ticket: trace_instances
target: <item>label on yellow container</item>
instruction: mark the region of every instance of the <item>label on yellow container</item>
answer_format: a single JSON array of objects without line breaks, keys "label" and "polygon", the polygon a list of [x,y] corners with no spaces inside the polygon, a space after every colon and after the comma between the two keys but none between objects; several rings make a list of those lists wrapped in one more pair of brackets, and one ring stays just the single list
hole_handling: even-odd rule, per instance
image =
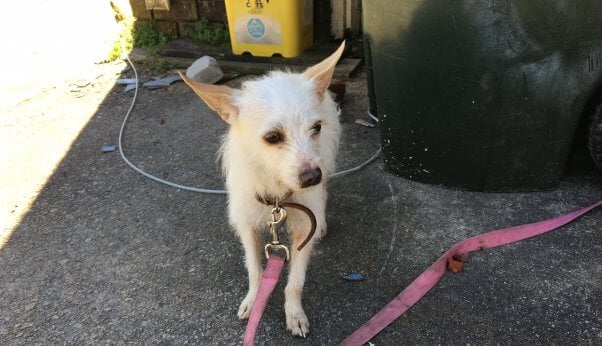
[{"label": "label on yellow container", "polygon": [[235,23],[235,32],[236,40],[241,43],[256,44],[263,44],[280,45],[282,41],[282,35],[280,22],[264,15],[261,18],[253,15],[246,15],[238,18]]}]

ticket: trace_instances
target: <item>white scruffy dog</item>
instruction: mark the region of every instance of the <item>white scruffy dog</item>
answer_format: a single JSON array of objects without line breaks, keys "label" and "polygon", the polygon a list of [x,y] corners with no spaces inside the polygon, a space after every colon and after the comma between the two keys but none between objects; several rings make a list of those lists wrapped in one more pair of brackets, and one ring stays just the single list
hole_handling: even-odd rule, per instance
[{"label": "white scruffy dog", "polygon": [[[230,126],[221,148],[221,153],[229,198],[229,219],[240,238],[246,254],[246,264],[249,275],[249,290],[238,311],[239,318],[248,319],[258,289],[262,274],[262,255],[263,246],[261,232],[265,230],[272,207],[258,202],[257,195],[269,200],[282,199],[307,206],[316,215],[318,235],[326,233],[325,210],[327,197],[326,182],[335,169],[335,160],[341,131],[338,108],[327,89],[331,81],[335,66],[344,49],[344,42],[331,56],[302,73],[272,72],[260,79],[245,82],[240,90],[221,85],[211,85],[195,82],[182,76],[185,82]],[[302,306],[301,299],[306,270],[314,243],[315,237],[300,251],[296,249],[306,238],[310,230],[310,222],[307,215],[295,209],[288,208],[286,223],[292,238],[289,277],[285,292],[285,310],[287,326],[293,335],[304,336],[309,332],[309,323]]]}]

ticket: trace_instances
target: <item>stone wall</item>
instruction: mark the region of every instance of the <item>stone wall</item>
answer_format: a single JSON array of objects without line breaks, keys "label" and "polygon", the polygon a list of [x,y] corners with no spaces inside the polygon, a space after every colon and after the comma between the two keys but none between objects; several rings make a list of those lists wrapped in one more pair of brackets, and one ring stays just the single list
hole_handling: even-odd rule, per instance
[{"label": "stone wall", "polygon": [[136,17],[138,22],[154,21],[156,29],[173,37],[185,37],[188,30],[201,18],[205,18],[211,23],[222,23],[227,24],[225,5],[224,0],[170,0],[170,10],[147,10],[146,5],[144,0],[129,0],[133,16]]}]

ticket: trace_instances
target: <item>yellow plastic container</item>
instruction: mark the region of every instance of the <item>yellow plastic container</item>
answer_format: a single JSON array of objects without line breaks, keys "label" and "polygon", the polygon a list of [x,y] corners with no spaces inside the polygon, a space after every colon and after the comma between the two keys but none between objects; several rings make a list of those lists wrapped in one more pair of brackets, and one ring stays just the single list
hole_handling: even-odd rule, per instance
[{"label": "yellow plastic container", "polygon": [[233,53],[240,54],[247,52],[255,56],[269,57],[275,54],[279,54],[285,57],[295,57],[311,46],[313,39],[313,0],[225,0],[226,9]]}]

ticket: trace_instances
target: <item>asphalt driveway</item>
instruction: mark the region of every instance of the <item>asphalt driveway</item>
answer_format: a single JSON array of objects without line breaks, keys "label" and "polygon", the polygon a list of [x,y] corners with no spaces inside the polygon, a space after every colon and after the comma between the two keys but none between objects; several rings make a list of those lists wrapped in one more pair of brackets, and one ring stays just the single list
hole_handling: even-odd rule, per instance
[{"label": "asphalt driveway", "polygon": [[[72,142],[66,142],[67,151],[26,204],[7,207],[6,215],[21,207],[23,216],[4,228],[7,239],[0,252],[0,344],[241,344],[245,324],[236,318],[237,306],[245,294],[247,284],[242,248],[227,223],[225,196],[186,192],[155,183],[135,173],[124,164],[117,151],[104,153],[101,147],[116,144],[119,127],[132,95],[112,85],[124,65],[114,64],[99,72],[91,83],[50,90],[9,109],[17,124],[4,122],[6,133],[22,133],[20,145],[33,145],[35,153],[66,130],[32,131],[32,125],[52,123],[68,124],[82,114],[66,105],[79,105],[92,113]],[[285,329],[282,285],[277,287],[258,331],[257,344],[329,345],[338,343],[369,318],[458,240],[487,231],[547,219],[590,204],[602,198],[602,178],[598,171],[565,177],[555,191],[528,193],[486,193],[459,191],[416,183],[384,172],[380,160],[360,172],[334,180],[330,186],[329,235],[316,247],[305,288],[304,303],[312,328],[307,339],[293,338]],[[424,299],[372,341],[377,344],[602,344],[602,221],[599,209],[552,233],[501,248],[482,251],[472,256],[461,274],[448,274]],[[159,91],[142,90],[125,138],[124,148],[131,160],[160,177],[199,187],[222,188],[215,152],[225,125],[181,82]],[[345,168],[361,163],[379,147],[378,129],[359,126],[355,119],[366,119],[367,97],[365,74],[350,81],[342,110],[343,136],[338,167]],[[343,282],[342,275],[362,272],[364,281]],[[12,161],[14,175],[29,174],[20,161]],[[47,154],[29,157],[28,162],[39,160]],[[3,191],[14,192],[6,182]],[[49,103],[52,94],[61,98]]]}]

